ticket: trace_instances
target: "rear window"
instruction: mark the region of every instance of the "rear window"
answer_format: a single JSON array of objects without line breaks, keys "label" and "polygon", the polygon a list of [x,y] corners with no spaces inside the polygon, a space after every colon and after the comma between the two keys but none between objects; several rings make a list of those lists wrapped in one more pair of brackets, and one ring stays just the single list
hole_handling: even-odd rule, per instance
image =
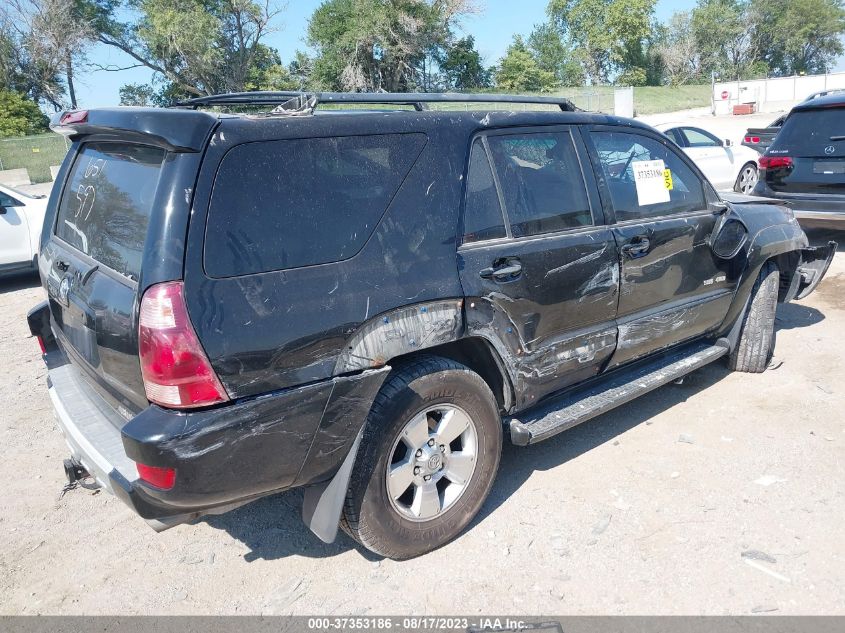
[{"label": "rear window", "polygon": [[845,108],[832,108],[815,110],[797,111],[790,114],[770,147],[769,154],[789,154],[795,156],[822,157],[827,156],[845,156]]},{"label": "rear window", "polygon": [[204,255],[206,272],[213,277],[230,277],[338,261],[354,256],[369,238],[424,146],[426,137],[421,133],[358,136],[286,140],[250,143],[237,146],[228,152],[220,164],[210,202]]},{"label": "rear window", "polygon": [[164,150],[143,146],[112,143],[91,143],[83,146],[76,157],[60,202],[55,232],[59,238],[106,266],[128,277],[137,279],[140,271],[144,243],[161,167],[165,154]]}]

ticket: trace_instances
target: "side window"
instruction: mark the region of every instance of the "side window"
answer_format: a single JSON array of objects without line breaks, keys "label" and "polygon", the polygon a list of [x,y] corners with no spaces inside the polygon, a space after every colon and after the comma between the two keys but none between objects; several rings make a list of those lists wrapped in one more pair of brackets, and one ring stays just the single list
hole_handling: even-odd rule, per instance
[{"label": "side window", "polygon": [[487,138],[501,187],[513,237],[528,236],[591,225],[592,218],[582,173],[571,136],[565,132],[550,132],[513,135],[491,136]]},{"label": "side window", "polygon": [[10,207],[21,206],[21,203],[15,199],[0,190],[0,207]]},{"label": "side window", "polygon": [[205,270],[210,276],[221,278],[334,262],[354,256],[369,238],[426,144],[426,135],[413,133],[281,140],[247,143],[235,146],[226,153],[218,168],[208,212],[204,257]]},{"label": "side window", "polygon": [[680,213],[692,213],[706,208],[703,183],[674,150],[652,138],[628,132],[592,132],[591,136],[610,194],[617,221],[651,218]]},{"label": "side window", "polygon": [[666,131],[665,134],[680,147],[683,147],[688,143],[679,128],[673,128]]},{"label": "side window", "polygon": [[683,128],[683,132],[688,142],[688,147],[716,147],[721,146],[720,141],[714,136],[702,130],[695,128]]},{"label": "side window", "polygon": [[466,203],[464,213],[464,230],[463,243],[506,237],[506,232],[503,215],[490,164],[486,152],[480,139],[475,140],[472,147],[467,177]]}]

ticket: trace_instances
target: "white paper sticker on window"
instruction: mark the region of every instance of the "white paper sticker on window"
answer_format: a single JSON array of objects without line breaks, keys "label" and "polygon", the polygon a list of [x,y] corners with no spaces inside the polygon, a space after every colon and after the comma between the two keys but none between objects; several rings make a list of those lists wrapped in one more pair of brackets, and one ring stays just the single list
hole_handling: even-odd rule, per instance
[{"label": "white paper sticker on window", "polygon": [[645,206],[670,201],[670,192],[667,188],[664,178],[665,165],[663,160],[653,160],[649,161],[634,161],[632,164],[639,206]]}]

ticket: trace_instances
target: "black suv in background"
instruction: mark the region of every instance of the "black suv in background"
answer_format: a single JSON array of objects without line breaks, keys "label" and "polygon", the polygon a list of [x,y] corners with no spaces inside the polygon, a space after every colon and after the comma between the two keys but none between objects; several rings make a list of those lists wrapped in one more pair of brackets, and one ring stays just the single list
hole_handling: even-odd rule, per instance
[{"label": "black suv in background", "polygon": [[845,92],[835,92],[803,102],[792,109],[765,154],[759,158],[759,179],[753,194],[783,201],[791,206],[802,225],[845,229]]},{"label": "black suv in background", "polygon": [[[775,303],[808,295],[824,276],[836,244],[812,249],[789,210],[771,203],[723,201],[688,158],[662,134],[636,121],[578,111],[564,99],[500,96],[247,93],[197,99],[167,110],[119,108],[64,113],[53,124],[74,142],[53,189],[42,236],[39,269],[49,299],[28,314],[49,368],[48,389],[72,456],[65,465],[70,480],[91,476],[158,529],[229,509],[270,493],[305,485],[303,516],[312,531],[329,542],[340,525],[366,548],[397,559],[420,555],[455,538],[477,513],[494,483],[505,429],[513,443],[524,446],[543,440],[722,357],[737,371],[763,372],[773,352]],[[426,101],[485,101],[478,111],[427,110]],[[505,111],[513,101],[551,105],[556,111]],[[198,107],[246,106],[252,114],[208,113]],[[347,102],[370,104],[371,109],[335,109]]]}]

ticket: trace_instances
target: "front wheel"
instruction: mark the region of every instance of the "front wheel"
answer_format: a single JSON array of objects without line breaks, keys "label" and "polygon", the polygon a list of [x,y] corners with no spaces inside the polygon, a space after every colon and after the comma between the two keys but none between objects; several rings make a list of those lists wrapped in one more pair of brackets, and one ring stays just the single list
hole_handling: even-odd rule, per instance
[{"label": "front wheel", "polygon": [[744,165],[738,176],[735,186],[735,191],[749,195],[753,192],[758,180],[758,173],[757,166],[752,163]]},{"label": "front wheel", "polygon": [[779,285],[779,270],[773,262],[767,262],[763,267],[753,287],[749,304],[744,315],[739,338],[734,349],[729,358],[729,367],[733,370],[754,373],[763,372],[771,361],[776,341],[775,322]]},{"label": "front wheel", "polygon": [[356,463],[350,480],[341,527],[355,539],[373,552],[394,559],[412,558],[442,546],[460,534],[477,513],[492,487],[501,454],[502,426],[495,399],[487,384],[475,373],[457,362],[427,355],[398,368],[382,387],[370,412]]}]

